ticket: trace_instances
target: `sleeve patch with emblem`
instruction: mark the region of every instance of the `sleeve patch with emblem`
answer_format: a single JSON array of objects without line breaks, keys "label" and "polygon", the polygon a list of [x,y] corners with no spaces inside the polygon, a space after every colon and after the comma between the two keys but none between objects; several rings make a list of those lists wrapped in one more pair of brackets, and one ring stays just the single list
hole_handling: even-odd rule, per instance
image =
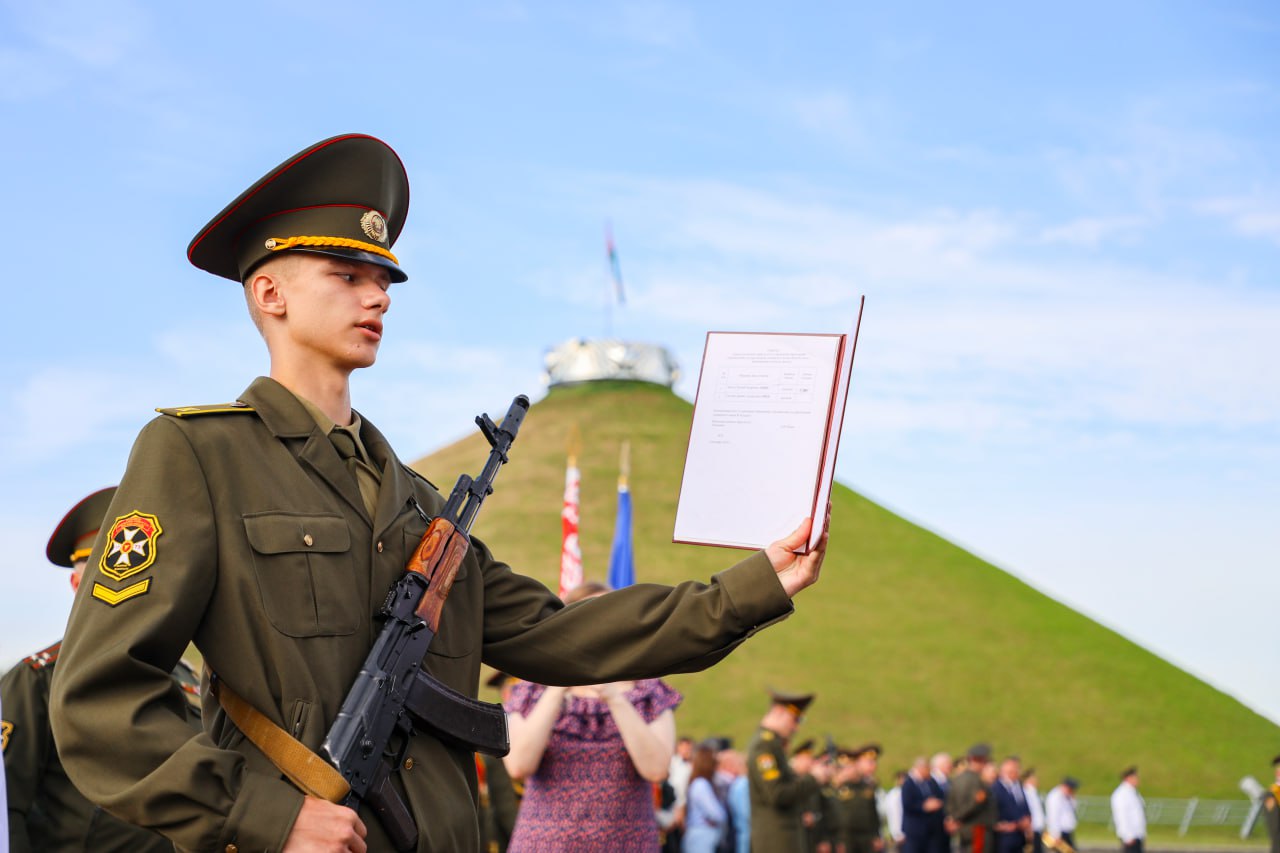
[{"label": "sleeve patch with emblem", "polygon": [[0,752],[7,751],[7,747],[9,743],[11,735],[14,730],[14,724],[8,721],[0,721]]},{"label": "sleeve patch with emblem", "polygon": [[113,590],[100,583],[95,582],[92,591],[92,596],[114,607],[127,600],[146,594],[149,590],[152,578],[147,578],[118,591]]},{"label": "sleeve patch with emblem", "polygon": [[154,563],[156,556],[156,541],[163,531],[156,516],[135,510],[116,519],[109,529],[100,561],[100,569],[105,575],[116,580],[123,580],[144,570]]}]

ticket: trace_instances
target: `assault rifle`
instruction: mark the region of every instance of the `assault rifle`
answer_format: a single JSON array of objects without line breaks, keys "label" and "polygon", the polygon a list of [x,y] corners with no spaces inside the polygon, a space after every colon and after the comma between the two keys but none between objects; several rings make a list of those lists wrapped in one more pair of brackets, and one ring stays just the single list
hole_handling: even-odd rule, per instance
[{"label": "assault rifle", "polygon": [[462,474],[439,516],[432,520],[399,581],[390,590],[380,612],[386,623],[356,678],[322,746],[323,753],[350,784],[350,793],[342,803],[356,810],[363,800],[371,805],[398,851],[415,848],[418,830],[409,810],[391,783],[391,774],[404,760],[412,733],[422,729],[450,744],[499,757],[509,750],[505,716],[500,705],[480,702],[449,688],[426,673],[422,661],[439,627],[440,615],[458,570],[470,544],[468,534],[482,502],[488,494],[529,407],[529,399],[522,394],[514,399],[499,428],[487,415],[478,416],[475,421],[493,448],[481,473],[475,478]]}]

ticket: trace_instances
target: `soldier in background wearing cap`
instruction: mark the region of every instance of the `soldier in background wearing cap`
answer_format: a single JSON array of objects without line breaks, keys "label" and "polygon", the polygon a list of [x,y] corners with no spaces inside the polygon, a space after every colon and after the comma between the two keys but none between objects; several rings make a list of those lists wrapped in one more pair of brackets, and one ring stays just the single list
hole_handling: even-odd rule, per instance
[{"label": "soldier in background wearing cap", "polygon": [[833,853],[879,853],[885,848],[877,800],[878,784],[875,775],[881,750],[878,744],[870,743],[851,749],[841,749],[832,783],[824,788],[824,824],[829,827]]},{"label": "soldier in background wearing cap", "polygon": [[1280,853],[1280,755],[1276,755],[1272,762],[1274,776],[1273,783],[1265,790],[1263,798],[1263,814],[1270,839],[1270,853]]},{"label": "soldier in background wearing cap", "polygon": [[[823,793],[819,788],[805,797],[800,809],[800,832],[802,840],[801,849],[808,853],[830,853],[829,844],[824,846],[824,840],[827,835],[826,829],[821,824],[824,816]],[[807,738],[792,748],[789,761],[793,768],[799,760],[803,765],[812,762],[815,756],[815,739]]]},{"label": "soldier in background wearing cap", "polygon": [[[61,641],[22,660],[0,680],[4,717],[0,725],[8,801],[8,840],[11,853],[71,851],[170,851],[171,846],[161,835],[123,823],[92,804],[76,789],[62,767],[53,741],[48,711],[50,685],[62,647]],[[54,529],[45,552],[51,564],[70,569],[70,584],[73,591],[79,587],[91,546],[115,491],[115,487],[96,491],[73,506]],[[198,677],[180,660],[172,675],[176,687],[166,699],[185,708],[193,728],[198,730],[198,707],[187,698],[198,694]]]},{"label": "soldier in background wearing cap", "polygon": [[[350,374],[376,362],[393,284],[407,280],[392,249],[408,214],[409,185],[401,159],[381,139],[349,133],[314,144],[266,174],[213,218],[188,245],[188,257],[197,267],[237,283],[267,347],[271,368],[231,404],[165,409],[140,432],[109,515],[129,525],[98,541],[69,623],[66,655],[52,686],[53,726],[68,774],[92,799],[131,821],[161,830],[181,848],[205,850],[388,850],[392,843],[371,809],[338,806],[345,794],[320,777],[330,766],[316,755],[379,631],[378,610],[444,500],[429,482],[401,462],[381,433],[351,407]],[[807,521],[790,536],[717,575],[711,584],[688,582],[675,589],[641,584],[567,607],[540,582],[514,573],[474,539],[457,574],[423,667],[436,679],[468,698],[477,696],[482,662],[543,685],[594,684],[698,670],[714,664],[754,632],[792,612],[791,595],[817,580],[826,542],[806,556],[794,553],[811,530]],[[420,851],[478,850],[477,777],[473,752],[417,731],[388,781],[416,822]],[[219,690],[205,693],[205,733],[191,738],[174,712],[157,701],[164,674],[193,640]],[[231,714],[273,733],[289,748],[258,747]],[[450,321],[434,316],[416,319],[418,329]],[[125,629],[133,642],[112,642]]]},{"label": "soldier in background wearing cap", "polygon": [[802,851],[806,842],[802,829],[802,812],[830,775],[830,768],[810,753],[798,753],[791,762],[787,758],[787,743],[799,726],[806,710],[815,697],[811,694],[801,695],[770,691],[771,703],[748,749],[747,766],[749,783],[752,849],[762,851]]},{"label": "soldier in background wearing cap", "polygon": [[974,849],[975,828],[981,825],[986,815],[990,793],[982,778],[982,770],[990,763],[991,747],[985,743],[979,743],[972,746],[966,754],[965,768],[955,776],[946,795],[946,813],[954,823],[960,853],[967,853]]}]

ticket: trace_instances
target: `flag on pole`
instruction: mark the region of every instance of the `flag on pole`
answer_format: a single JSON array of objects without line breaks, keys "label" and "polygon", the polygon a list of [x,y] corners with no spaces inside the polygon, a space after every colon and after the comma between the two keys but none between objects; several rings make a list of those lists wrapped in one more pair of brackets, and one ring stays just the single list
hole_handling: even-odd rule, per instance
[{"label": "flag on pole", "polygon": [[583,581],[583,571],[579,535],[580,472],[577,465],[578,436],[576,426],[571,437],[567,464],[562,513],[562,550],[559,583],[559,595],[563,598],[568,591],[580,585]]},{"label": "flag on pole", "polygon": [[625,296],[618,255],[612,233],[611,224],[606,223],[606,248],[610,270],[614,284],[615,295],[619,304],[625,304]]},{"label": "flag on pole", "polygon": [[631,495],[629,489],[629,442],[624,441],[621,450],[618,490],[617,514],[609,568],[609,585],[614,589],[619,589],[635,583],[634,563],[631,532],[632,516]]}]

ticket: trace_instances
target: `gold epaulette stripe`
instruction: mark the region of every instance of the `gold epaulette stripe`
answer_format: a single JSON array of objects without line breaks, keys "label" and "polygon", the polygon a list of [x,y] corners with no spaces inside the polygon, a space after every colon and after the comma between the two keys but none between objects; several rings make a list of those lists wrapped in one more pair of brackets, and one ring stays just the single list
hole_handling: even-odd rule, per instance
[{"label": "gold epaulette stripe", "polygon": [[254,412],[254,408],[246,404],[238,403],[217,404],[202,406],[189,406],[165,408],[156,408],[155,412],[179,418],[211,414]]},{"label": "gold epaulette stripe", "polygon": [[287,238],[271,238],[265,241],[265,247],[273,252],[280,251],[300,246],[320,248],[325,247],[350,248],[357,249],[373,253],[387,258],[398,265],[399,261],[390,251],[376,244],[348,238],[323,236],[295,236]]},{"label": "gold epaulette stripe", "polygon": [[91,595],[113,607],[127,600],[147,593],[152,579],[148,578],[117,591],[112,590],[100,583],[95,583]]}]

